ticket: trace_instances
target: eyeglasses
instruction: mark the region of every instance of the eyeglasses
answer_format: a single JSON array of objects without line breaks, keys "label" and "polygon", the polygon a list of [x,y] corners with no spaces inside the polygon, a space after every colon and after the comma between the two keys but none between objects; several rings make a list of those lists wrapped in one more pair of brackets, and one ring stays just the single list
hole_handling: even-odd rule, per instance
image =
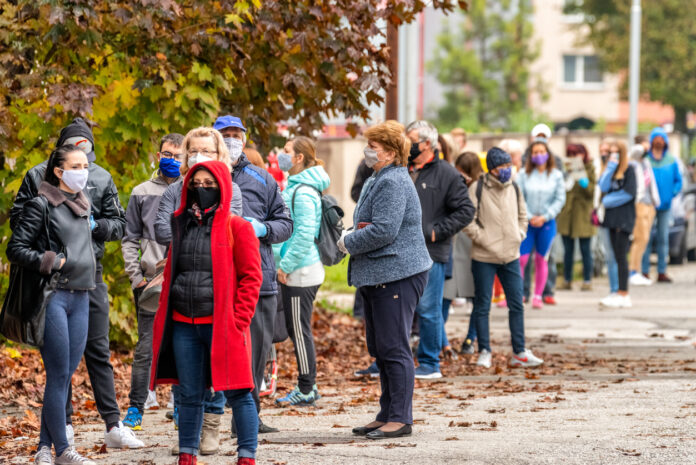
[{"label": "eyeglasses", "polygon": [[217,187],[218,185],[219,184],[215,181],[211,180],[207,180],[203,181],[190,181],[189,186],[193,188],[198,188],[203,187],[208,188]]},{"label": "eyeglasses", "polygon": [[173,158],[180,159],[182,155],[181,153],[175,153],[177,154],[167,151],[162,151],[161,153],[160,151],[160,156],[164,158]]},{"label": "eyeglasses", "polygon": [[211,158],[218,154],[218,151],[197,150],[189,150],[188,153],[189,157],[197,155],[202,155]]}]

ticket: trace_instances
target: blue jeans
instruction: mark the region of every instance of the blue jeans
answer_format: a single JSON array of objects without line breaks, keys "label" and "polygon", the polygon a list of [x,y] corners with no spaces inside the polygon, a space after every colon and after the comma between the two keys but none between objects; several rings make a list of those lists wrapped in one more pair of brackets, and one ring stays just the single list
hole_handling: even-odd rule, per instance
[{"label": "blue jeans", "polygon": [[610,293],[616,293],[619,289],[618,266],[614,254],[612,244],[611,246],[610,232],[608,228],[600,227],[599,230],[599,236],[602,242],[606,258],[609,282]]},{"label": "blue jeans", "polygon": [[447,337],[445,329],[445,325],[448,319],[450,307],[451,307],[452,300],[443,298],[442,303],[442,308],[443,324],[441,338],[441,343],[442,349],[450,345]]},{"label": "blue jeans", "polygon": [[87,291],[56,290],[49,302],[46,309],[44,343],[40,350],[46,372],[46,383],[43,400],[39,446],[55,447],[56,456],[60,456],[69,445],[66,436],[66,412],[65,407],[71,378],[81,359],[86,345],[89,316],[89,296]]},{"label": "blue jeans", "polygon": [[[212,324],[196,325],[174,321],[172,337],[174,354],[179,381],[178,393],[179,399],[179,452],[195,455],[198,453],[204,411],[203,404],[206,392],[211,392],[206,387],[211,376],[210,357],[212,338]],[[223,392],[232,407],[238,436],[238,457],[255,458],[258,430],[258,418],[255,404],[250,390],[242,389]]]},{"label": "blue jeans", "polygon": [[428,281],[416,310],[418,317],[420,339],[417,354],[419,364],[434,370],[439,370],[439,356],[441,349],[441,339],[444,326],[442,312],[442,303],[444,290],[445,272],[446,264],[435,262],[428,274]]},{"label": "blue jeans", "polygon": [[658,258],[658,266],[657,264],[658,273],[665,274],[667,269],[667,262],[669,250],[669,224],[671,216],[671,210],[668,209],[663,211],[657,210],[655,219],[656,225],[655,234],[652,232],[647,246],[642,258],[642,273],[649,274],[650,268],[650,258],[653,242],[657,240],[656,247]]},{"label": "blue jeans", "polygon": [[472,260],[472,271],[474,279],[475,293],[473,311],[471,318],[475,323],[476,332],[478,339],[479,351],[486,350],[490,351],[489,316],[494,278],[497,275],[504,290],[509,311],[509,325],[513,350],[516,354],[525,351],[524,320],[524,310],[522,298],[522,281],[519,258],[506,264],[487,263]]}]

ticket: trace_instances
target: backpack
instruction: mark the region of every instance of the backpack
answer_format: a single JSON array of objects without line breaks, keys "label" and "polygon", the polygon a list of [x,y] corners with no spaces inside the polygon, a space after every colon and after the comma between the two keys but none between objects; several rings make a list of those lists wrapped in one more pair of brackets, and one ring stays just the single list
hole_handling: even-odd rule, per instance
[{"label": "backpack", "polygon": [[326,266],[332,266],[338,264],[346,255],[339,250],[337,243],[341,236],[344,229],[342,220],[344,212],[334,197],[329,195],[324,195],[316,188],[308,184],[301,183],[295,190],[292,197],[291,204],[294,212],[294,202],[297,192],[301,186],[306,186],[317,192],[320,196],[322,209],[320,225],[319,236],[314,239],[317,246],[322,264]]},{"label": "backpack", "polygon": [[[481,200],[484,182],[483,181],[483,175],[479,180],[477,184],[476,191],[477,207],[475,212],[476,222],[479,227],[483,228],[483,226],[479,220],[479,211],[481,203]],[[518,210],[519,214],[519,197],[520,193],[519,191],[519,187],[513,180],[512,184],[515,190]]]}]

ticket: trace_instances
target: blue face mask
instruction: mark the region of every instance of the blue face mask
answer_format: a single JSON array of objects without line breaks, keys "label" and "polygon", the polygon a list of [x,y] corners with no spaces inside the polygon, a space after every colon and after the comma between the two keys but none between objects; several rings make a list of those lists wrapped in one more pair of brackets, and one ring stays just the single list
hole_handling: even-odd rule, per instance
[{"label": "blue face mask", "polygon": [[292,168],[293,164],[292,165],[291,155],[288,154],[284,152],[280,152],[277,157],[278,161],[279,168],[283,171],[286,172],[288,171]]},{"label": "blue face mask", "polygon": [[511,166],[506,168],[500,168],[498,171],[498,179],[501,183],[505,183],[511,179],[512,174],[512,170]]},{"label": "blue face mask", "polygon": [[173,158],[161,158],[159,162],[159,168],[161,173],[165,176],[171,178],[176,178],[180,176],[180,170],[181,162]]}]

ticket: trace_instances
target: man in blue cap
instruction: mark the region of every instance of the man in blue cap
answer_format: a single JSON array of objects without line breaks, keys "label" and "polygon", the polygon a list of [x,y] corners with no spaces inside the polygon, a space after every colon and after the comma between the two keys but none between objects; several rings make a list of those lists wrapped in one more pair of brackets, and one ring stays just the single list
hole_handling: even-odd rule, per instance
[{"label": "man in blue cap", "polygon": [[[277,304],[277,290],[276,269],[271,244],[285,242],[292,235],[293,225],[289,211],[281,196],[279,187],[273,177],[266,171],[251,164],[243,152],[246,141],[246,130],[240,118],[230,115],[217,117],[213,127],[220,132],[229,151],[232,168],[232,180],[241,188],[243,201],[243,217],[251,223],[260,242],[260,251],[262,262],[263,282],[255,313],[250,326],[252,349],[252,367],[255,384],[253,395],[260,413],[259,390],[263,378],[267,355],[271,348]],[[216,394],[205,405],[206,418],[211,419],[211,414],[221,415],[224,407],[224,396]],[[219,447],[219,442],[215,445],[216,432],[211,430],[209,434],[204,425],[201,441],[202,453],[205,439],[205,453],[215,453]],[[273,432],[278,430],[262,423],[259,418],[259,433]],[[216,430],[215,424],[219,424],[219,416],[217,421],[213,421],[211,426]],[[236,436],[234,420],[232,426],[233,437]]]}]

